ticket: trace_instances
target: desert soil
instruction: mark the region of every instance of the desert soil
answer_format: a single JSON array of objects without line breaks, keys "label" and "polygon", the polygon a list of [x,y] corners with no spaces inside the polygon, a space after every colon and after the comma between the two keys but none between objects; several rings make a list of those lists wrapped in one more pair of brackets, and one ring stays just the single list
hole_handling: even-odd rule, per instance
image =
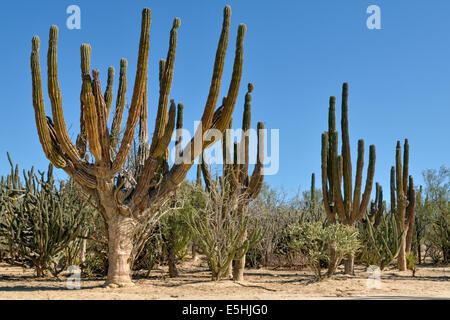
[{"label": "desert soil", "polygon": [[400,272],[391,267],[381,272],[381,288],[369,288],[367,284],[369,275],[363,266],[356,266],[355,276],[346,276],[339,268],[334,278],[314,283],[312,274],[309,270],[248,269],[245,274],[246,281],[238,283],[228,280],[212,282],[205,261],[199,260],[195,262],[188,261],[179,266],[180,277],[176,278],[167,278],[167,268],[163,267],[153,270],[148,277],[134,275],[136,286],[112,289],[102,287],[105,278],[81,278],[81,289],[67,289],[65,275],[61,275],[60,279],[52,278],[38,279],[34,277],[32,270],[0,263],[0,299],[47,299],[56,300],[60,299],[71,300],[92,299],[96,300],[109,299],[175,299],[224,300],[293,299],[297,300],[308,299],[432,299],[439,298],[450,299],[450,266],[419,266],[414,279],[410,271]]}]

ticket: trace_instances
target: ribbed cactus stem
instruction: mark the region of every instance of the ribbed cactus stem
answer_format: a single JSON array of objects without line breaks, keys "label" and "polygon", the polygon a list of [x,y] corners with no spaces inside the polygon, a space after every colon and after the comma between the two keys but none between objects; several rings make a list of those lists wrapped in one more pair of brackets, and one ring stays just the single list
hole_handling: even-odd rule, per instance
[{"label": "ribbed cactus stem", "polygon": [[107,87],[106,87],[104,95],[104,98],[106,106],[106,121],[108,122],[109,117],[111,110],[112,103],[113,97],[113,86],[115,71],[114,67],[110,66],[108,69]]},{"label": "ribbed cactus stem", "polygon": [[99,71],[100,70],[96,69],[92,71],[93,76],[92,87],[94,96],[98,122],[97,126],[100,144],[102,152],[102,156],[101,160],[103,160],[107,166],[109,166],[110,160],[110,142],[108,130],[107,125],[107,109],[103,94],[102,93],[101,84],[99,76]]},{"label": "ribbed cactus stem", "polygon": [[75,162],[81,161],[77,148],[74,146],[69,137],[64,119],[62,107],[62,99],[58,81],[57,64],[57,50],[58,28],[54,25],[50,28],[49,37],[49,45],[47,57],[48,71],[48,91],[52,107],[53,120],[57,137],[63,151]]},{"label": "ribbed cactus stem", "polygon": [[213,116],[216,106],[220,88],[224,65],[225,61],[225,57],[228,45],[229,31],[230,26],[231,10],[230,6],[225,6],[223,14],[223,18],[222,29],[216,53],[213,71],[208,97],[205,106],[203,114],[201,119],[202,127],[202,131],[207,130],[211,125],[212,120]]},{"label": "ribbed cactus stem", "polygon": [[183,115],[184,107],[183,103],[179,103],[177,107],[176,131],[176,138],[175,147],[176,157],[177,161],[176,160],[177,164],[181,156],[182,133],[183,125]]},{"label": "ribbed cactus stem", "polygon": [[89,149],[96,160],[101,160],[102,158],[100,140],[100,136],[98,130],[98,118],[93,91],[89,68],[90,62],[91,47],[87,44],[83,44],[80,49],[81,55],[81,66],[83,78],[83,83],[82,87],[81,100],[84,107],[84,119],[86,126],[89,144]]},{"label": "ribbed cactus stem", "polygon": [[403,186],[403,190],[404,194],[407,194],[408,190],[408,186],[409,168],[409,146],[408,139],[405,139],[404,144],[403,163],[403,182],[402,180]]},{"label": "ribbed cactus stem", "polygon": [[49,160],[55,164],[59,168],[63,168],[66,166],[66,162],[62,155],[58,151],[52,142],[47,124],[47,119],[45,113],[45,109],[43,97],[39,54],[40,42],[39,37],[35,36],[32,40],[31,68],[32,74],[32,87],[33,105],[35,112],[35,117],[39,138],[45,154]]},{"label": "ribbed cactus stem", "polygon": [[315,175],[316,174],[312,173],[311,178],[311,185],[310,194],[311,202],[314,203],[316,198],[315,193]]},{"label": "ribbed cactus stem", "polygon": [[140,114],[146,77],[147,78],[149,46],[149,30],[151,22],[151,16],[150,9],[146,8],[142,12],[141,34],[139,46],[139,53],[134,88],[125,131],[116,157],[112,165],[112,174],[117,173],[122,167],[131,148],[133,137],[134,139],[134,133]]},{"label": "ribbed cactus stem", "polygon": [[163,64],[160,64],[160,81],[160,91],[157,115],[155,123],[155,128],[151,145],[150,152],[152,152],[157,145],[164,133],[164,127],[167,122],[167,111],[169,100],[169,96],[173,78],[173,73],[176,53],[177,41],[177,31],[181,23],[181,19],[177,18],[173,21],[173,26],[170,33],[169,47],[166,60]]},{"label": "ribbed cactus stem", "polygon": [[127,60],[123,57],[120,62],[119,86],[116,101],[116,106],[113,121],[111,128],[110,138],[111,142],[111,146],[114,150],[116,147],[118,142],[120,130],[120,127],[122,120],[125,103],[125,96],[127,89]]}]

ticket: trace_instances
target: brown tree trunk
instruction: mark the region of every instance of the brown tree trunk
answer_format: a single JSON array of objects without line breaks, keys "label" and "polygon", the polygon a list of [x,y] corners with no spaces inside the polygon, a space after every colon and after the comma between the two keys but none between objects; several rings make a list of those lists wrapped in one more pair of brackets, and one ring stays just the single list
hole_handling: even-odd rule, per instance
[{"label": "brown tree trunk", "polygon": [[234,260],[233,267],[233,280],[236,281],[243,281],[244,279],[245,260],[246,257],[245,254],[239,259],[238,260]]},{"label": "brown tree trunk", "polygon": [[344,273],[348,275],[354,275],[354,256],[349,254],[345,256],[347,257],[346,258],[344,264]]},{"label": "brown tree trunk", "polygon": [[192,243],[192,259],[194,262],[198,260],[198,246],[194,243]]},{"label": "brown tree trunk", "polygon": [[[239,259],[235,259],[233,262],[233,268],[232,273],[234,282],[235,281],[243,281],[244,279],[244,273],[246,257],[246,252],[240,251],[242,252],[237,252],[236,254],[238,257],[242,255],[243,256]],[[245,230],[242,241],[243,243],[247,238],[247,230]]]},{"label": "brown tree trunk", "polygon": [[107,221],[108,229],[108,270],[107,279],[104,285],[111,287],[133,286],[134,284],[131,280],[131,272],[130,267],[132,246],[133,247],[132,241],[136,225],[136,222],[131,218],[120,214],[116,215]]},{"label": "brown tree trunk", "polygon": [[[246,252],[243,250],[241,250],[235,253],[237,257],[241,256],[241,258],[239,259],[235,259],[233,262],[233,268],[232,272],[234,281],[243,281],[244,279],[244,275]],[[247,216],[248,212],[248,205],[242,205],[242,207],[238,209],[238,214],[242,214],[244,217]],[[247,231],[246,228],[242,236],[241,245],[246,239],[247,241]]]},{"label": "brown tree trunk", "polygon": [[169,277],[172,277],[170,278],[178,277],[178,271],[176,267],[176,262],[175,241],[175,237],[172,227],[169,232],[169,244],[168,257]]},{"label": "brown tree trunk", "polygon": [[397,266],[400,271],[405,271],[406,269],[406,233],[403,233],[402,238],[400,250],[398,256],[397,262]]}]

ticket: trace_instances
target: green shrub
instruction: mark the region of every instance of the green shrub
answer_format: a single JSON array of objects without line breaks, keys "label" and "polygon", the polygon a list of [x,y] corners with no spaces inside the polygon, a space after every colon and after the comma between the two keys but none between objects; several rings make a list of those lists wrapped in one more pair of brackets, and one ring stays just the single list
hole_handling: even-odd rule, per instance
[{"label": "green shrub", "polygon": [[328,226],[324,226],[322,222],[305,222],[307,223],[293,224],[288,227],[288,232],[290,241],[289,246],[290,250],[299,252],[306,257],[308,265],[314,273],[316,280],[322,280],[321,267],[321,261],[327,261],[330,266],[328,276],[331,277],[346,254],[355,254],[359,247],[358,234],[358,230],[353,227],[340,224],[335,224]]}]

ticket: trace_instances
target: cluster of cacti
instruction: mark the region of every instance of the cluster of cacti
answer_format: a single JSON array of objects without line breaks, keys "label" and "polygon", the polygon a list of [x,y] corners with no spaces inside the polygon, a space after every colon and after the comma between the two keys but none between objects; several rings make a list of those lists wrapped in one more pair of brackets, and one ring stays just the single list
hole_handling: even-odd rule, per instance
[{"label": "cluster of cacti", "polygon": [[[259,231],[254,229],[251,237],[247,236],[248,212],[248,205],[259,193],[263,184],[263,160],[264,126],[262,122],[258,122],[257,159],[252,175],[248,175],[249,159],[249,153],[251,114],[251,93],[253,89],[253,84],[249,83],[244,105],[241,142],[235,142],[233,145],[233,159],[231,155],[231,143],[230,139],[232,123],[230,122],[229,126],[230,130],[226,130],[222,140],[223,168],[223,175],[214,181],[208,166],[203,159],[199,165],[203,174],[207,192],[212,196],[211,198],[215,205],[221,208],[222,213],[215,212],[221,216],[232,215],[229,219],[239,218],[235,221],[240,221],[239,232],[240,236],[232,241],[230,240],[230,252],[236,251],[235,256],[228,257],[233,260],[232,267],[233,280],[242,281],[245,264],[245,256],[250,244],[254,244],[258,237]],[[236,247],[240,248],[236,250],[231,247]],[[225,263],[228,268],[228,261]]]},{"label": "cluster of cacti", "polygon": [[[91,197],[91,202],[104,218],[107,227],[109,250],[109,266],[106,284],[113,286],[131,285],[130,268],[130,258],[133,248],[132,240],[138,225],[152,219],[160,206],[164,204],[183,181],[193,162],[203,149],[211,145],[214,141],[203,141],[203,132],[211,128],[223,132],[229,124],[237,97],[241,78],[243,61],[243,43],[246,27],[242,23],[238,28],[233,72],[225,101],[219,116],[213,118],[219,93],[228,43],[231,9],[227,6],[224,10],[224,18],[215,60],[210,89],[199,127],[194,137],[180,153],[185,161],[177,162],[169,169],[166,161],[168,148],[175,125],[176,105],[168,102],[172,83],[177,41],[177,31],[180,26],[180,18],[175,18],[171,32],[167,59],[160,62],[159,93],[158,109],[152,141],[147,149],[147,95],[150,13],[148,8],[143,10],[136,76],[128,117],[122,139],[119,144],[119,135],[127,87],[126,75],[127,61],[122,59],[120,65],[119,88],[111,130],[107,129],[112,102],[113,67],[109,68],[106,92],[102,93],[98,70],[90,71],[91,46],[87,44],[81,45],[81,71],[82,75],[80,133],[75,146],[70,140],[63,115],[62,96],[58,83],[57,64],[57,47],[58,29],[55,25],[50,28],[49,46],[47,58],[48,70],[48,88],[52,109],[53,121],[46,117],[43,96],[39,54],[40,40],[36,35],[32,41],[31,65],[32,77],[33,103],[39,138],[46,156],[58,168],[62,169],[81,186],[84,192]],[[140,122],[140,156],[139,165],[134,176],[126,172],[123,167],[131,148],[136,126]],[[93,158],[93,163],[86,159],[87,145]],[[202,141],[200,148],[196,148],[194,141]]]},{"label": "cluster of cacti", "polygon": [[2,182],[2,193],[0,197],[0,208],[4,218],[0,222],[0,236],[5,247],[5,258],[9,263],[34,268],[38,277],[45,275],[49,271],[55,276],[73,263],[78,263],[79,236],[84,226],[84,219],[90,210],[85,202],[79,198],[79,189],[70,181],[56,186],[53,174],[53,167],[50,163],[46,177],[44,172],[39,172],[39,178],[35,173],[33,168],[29,171],[23,171],[23,183],[20,176],[18,165],[14,167],[8,154],[12,172]]},{"label": "cluster of cacti", "polygon": [[375,220],[369,213],[360,228],[363,241],[365,245],[361,251],[359,260],[368,265],[375,265],[379,266],[381,270],[395,260],[399,253],[401,247],[402,233],[398,228],[395,215],[391,213],[384,213],[384,208],[380,214],[375,216]]},{"label": "cluster of cacti", "polygon": [[402,235],[401,247],[398,256],[398,270],[405,271],[407,267],[406,259],[406,255],[410,252],[412,240],[415,210],[415,190],[412,176],[408,174],[409,170],[409,146],[408,141],[406,138],[404,143],[403,164],[402,161],[400,141],[397,141],[396,152],[396,158],[395,166],[391,167],[390,183],[391,195],[391,213],[395,214],[398,228]]},{"label": "cluster of cacti", "polygon": [[[342,150],[341,155],[338,155],[338,132],[336,131],[335,104],[336,100],[334,96],[330,97],[329,104],[328,132],[322,133],[321,162],[323,200],[327,216],[327,220],[329,224],[336,223],[337,220],[344,224],[352,226],[364,217],[370,198],[372,187],[375,168],[375,146],[371,145],[369,151],[369,162],[364,192],[361,197],[362,180],[364,161],[364,140],[360,139],[358,142],[358,153],[354,191],[352,188],[352,167],[350,151],[348,117],[348,84],[344,82],[342,92],[342,109],[341,120]],[[348,274],[353,274],[353,257],[348,256],[346,260],[345,271]],[[343,184],[343,193],[341,190]]]}]

